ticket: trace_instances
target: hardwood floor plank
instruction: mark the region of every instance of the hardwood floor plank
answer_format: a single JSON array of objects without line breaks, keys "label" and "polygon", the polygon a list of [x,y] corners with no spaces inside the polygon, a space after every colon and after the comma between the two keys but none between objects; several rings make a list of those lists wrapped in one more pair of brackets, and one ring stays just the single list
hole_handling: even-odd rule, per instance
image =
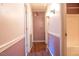
[{"label": "hardwood floor plank", "polygon": [[31,50],[29,54],[28,52],[28,56],[51,56],[51,55],[45,43],[43,42],[35,42],[34,41],[33,46]]}]

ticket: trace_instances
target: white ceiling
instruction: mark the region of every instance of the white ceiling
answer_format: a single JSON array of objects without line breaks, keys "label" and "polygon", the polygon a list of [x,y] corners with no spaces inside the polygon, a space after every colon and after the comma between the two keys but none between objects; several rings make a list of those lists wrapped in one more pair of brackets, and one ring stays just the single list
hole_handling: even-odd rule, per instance
[{"label": "white ceiling", "polygon": [[31,3],[32,12],[33,11],[46,11],[47,5],[49,4],[43,3]]}]

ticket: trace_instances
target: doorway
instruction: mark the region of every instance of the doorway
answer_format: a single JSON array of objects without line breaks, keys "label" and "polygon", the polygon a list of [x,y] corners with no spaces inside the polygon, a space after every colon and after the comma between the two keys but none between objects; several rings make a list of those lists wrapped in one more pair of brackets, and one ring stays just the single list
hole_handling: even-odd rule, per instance
[{"label": "doorway", "polygon": [[[33,23],[32,21],[33,25],[32,24],[33,29],[33,42],[32,40],[33,45],[30,51],[30,53],[28,53],[28,57],[30,55],[34,56],[32,55],[36,56],[37,55],[45,56],[43,55],[48,55],[49,53],[50,57],[52,55],[53,56],[55,51],[56,52],[57,52],[58,55],[60,55],[60,49],[61,51],[60,47],[61,48],[60,44],[61,38],[61,19],[60,10],[59,6],[61,5],[55,4],[56,5],[52,4],[47,4],[47,6],[44,4],[31,4],[32,14],[33,18],[32,16],[33,20],[32,18]],[[56,9],[54,14],[52,11],[55,11],[52,9]],[[57,6],[57,8],[54,8],[54,6]],[[50,36],[51,34],[51,38]]]},{"label": "doorway", "polygon": [[33,45],[31,49],[30,53],[28,53],[28,56],[51,56],[50,52],[49,51],[45,42],[45,12],[35,12],[31,13],[33,14],[33,43],[32,41]]},{"label": "doorway", "polygon": [[79,4],[75,3],[68,3],[64,5],[65,8],[64,9],[66,10],[64,14],[64,18],[63,21],[64,19],[64,24],[62,25],[64,25],[63,29],[64,27],[64,31],[63,34],[64,32],[63,36],[64,34],[64,39],[63,43],[64,47],[64,55],[71,56],[79,56],[79,51],[78,53],[79,49],[79,42],[78,44],[79,40],[79,25],[78,27],[79,23],[79,14],[77,10],[79,10],[75,7],[79,7]]}]

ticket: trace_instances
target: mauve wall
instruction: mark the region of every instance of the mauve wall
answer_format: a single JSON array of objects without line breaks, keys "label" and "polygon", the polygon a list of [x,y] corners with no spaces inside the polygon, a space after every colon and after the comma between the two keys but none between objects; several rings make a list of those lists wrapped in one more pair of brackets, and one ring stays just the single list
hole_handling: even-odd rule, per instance
[{"label": "mauve wall", "polygon": [[[45,30],[44,25],[45,27],[44,23],[45,25],[45,12],[39,12],[41,11],[37,12],[33,12],[33,32],[34,30],[33,35],[34,35],[33,42],[40,42],[38,41],[42,42],[40,41],[45,41]],[[41,30],[40,31],[40,29],[41,29]]]},{"label": "mauve wall", "polygon": [[25,47],[24,40],[25,42],[24,38],[22,39],[18,42],[9,48],[4,51],[0,53],[0,56],[25,56],[25,49],[24,45]]},{"label": "mauve wall", "polygon": [[48,40],[49,38],[48,43],[48,47],[52,54],[52,55],[56,56],[60,56],[60,41],[59,37],[56,36],[49,33],[48,36]]}]

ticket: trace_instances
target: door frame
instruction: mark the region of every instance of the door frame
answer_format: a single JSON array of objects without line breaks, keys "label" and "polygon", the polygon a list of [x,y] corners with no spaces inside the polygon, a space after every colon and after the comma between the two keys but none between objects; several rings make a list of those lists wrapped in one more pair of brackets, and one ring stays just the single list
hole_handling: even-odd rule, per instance
[{"label": "door frame", "polygon": [[45,42],[48,46],[48,16],[45,16]]},{"label": "door frame", "polygon": [[26,10],[27,7],[25,3],[24,5],[24,9],[25,13],[24,18],[24,31],[25,41],[25,56],[27,56],[27,50],[26,49],[27,49],[26,45],[27,43],[26,38],[27,40],[27,8]]},{"label": "door frame", "polygon": [[61,41],[62,47],[62,54],[63,56],[67,56],[67,37],[65,36],[66,30],[67,32],[66,27],[66,16],[67,12],[65,11],[67,11],[66,7],[66,3],[62,3],[61,6],[61,10],[62,22],[62,43]]},{"label": "door frame", "polygon": [[[24,24],[25,26],[24,27],[25,31],[24,29],[25,37],[25,54],[26,56],[28,52],[29,53],[31,49],[33,44],[30,44],[33,42],[30,42],[32,38],[33,41],[33,36],[32,35],[34,34],[30,33],[29,22],[28,15],[29,17],[28,13],[29,15],[28,10],[29,12],[28,8],[29,9],[31,10],[30,5],[29,3],[25,4],[27,3],[24,4],[25,10],[25,17],[24,15],[25,20]],[[31,11],[30,10],[30,12],[31,12]]]},{"label": "door frame", "polygon": [[47,9],[45,13],[45,42],[47,45],[48,48],[48,27],[49,23],[48,25],[49,21],[48,23],[49,18],[50,17],[46,15],[49,10],[50,6],[50,4],[48,4],[47,8],[45,9]]}]

